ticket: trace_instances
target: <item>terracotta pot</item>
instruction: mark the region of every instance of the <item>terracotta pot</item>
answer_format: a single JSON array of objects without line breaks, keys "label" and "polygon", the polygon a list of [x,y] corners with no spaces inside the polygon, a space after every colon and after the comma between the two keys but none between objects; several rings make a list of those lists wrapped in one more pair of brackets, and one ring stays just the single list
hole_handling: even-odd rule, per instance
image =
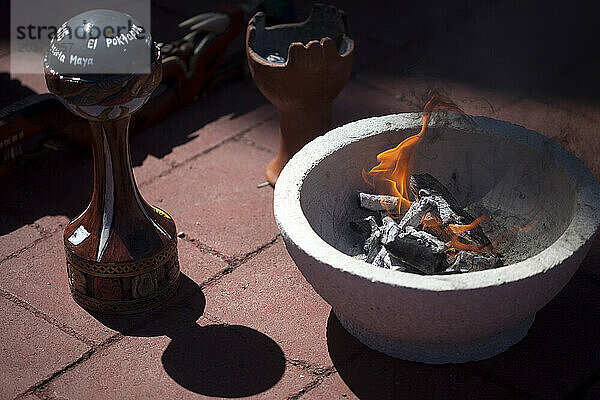
[{"label": "terracotta pot", "polygon": [[[146,203],[141,196],[136,185],[130,161],[128,131],[130,115],[144,104],[161,80],[161,53],[147,32],[143,40],[133,38],[134,32],[128,32],[123,45],[107,46],[101,41],[95,45],[87,40],[70,40],[71,46],[60,45],[62,38],[60,31],[52,41],[44,62],[45,77],[49,90],[59,96],[70,110],[90,122],[94,164],[94,187],[91,201],[85,211],[67,225],[64,232],[64,242],[70,288],[75,301],[88,310],[104,313],[130,313],[143,311],[160,305],[176,292],[180,278],[177,250],[176,228],[173,219],[165,212]],[[101,30],[106,26],[127,26],[130,22],[134,28],[141,25],[128,15],[109,10],[91,10],[74,17],[65,24],[72,27],[84,25],[83,21],[93,21],[90,30],[97,26]],[[89,65],[64,63],[74,57],[93,59],[93,63]],[[123,71],[115,70],[115,61],[122,63]]]},{"label": "terracotta pot", "polygon": [[313,7],[311,15],[303,22],[265,27],[265,15],[261,12],[257,13],[249,23],[247,32],[246,49],[251,73],[258,88],[278,110],[280,125],[280,146],[278,156],[270,162],[266,169],[267,180],[274,185],[282,169],[287,162],[298,150],[315,137],[324,133],[331,128],[332,103],[347,81],[351,73],[354,45],[345,13],[332,6],[317,5]]}]

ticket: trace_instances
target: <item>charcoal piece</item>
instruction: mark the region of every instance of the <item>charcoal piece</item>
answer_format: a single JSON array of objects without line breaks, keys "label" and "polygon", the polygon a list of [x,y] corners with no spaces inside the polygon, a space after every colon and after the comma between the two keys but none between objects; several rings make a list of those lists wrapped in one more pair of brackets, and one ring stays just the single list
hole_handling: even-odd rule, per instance
[{"label": "charcoal piece", "polygon": [[397,212],[398,209],[399,199],[398,197],[383,195],[377,195],[364,193],[360,192],[359,195],[360,207],[374,211],[384,211]]},{"label": "charcoal piece", "polygon": [[406,264],[400,260],[390,255],[388,251],[383,246],[373,261],[372,265],[377,267],[399,271],[406,271],[411,267]]},{"label": "charcoal piece", "polygon": [[433,251],[441,253],[447,250],[447,246],[445,242],[430,234],[424,231],[418,230],[411,227],[406,227],[405,234],[417,240],[417,242],[423,246],[430,247]]},{"label": "charcoal piece", "polygon": [[414,271],[414,269],[410,267],[411,266],[407,264],[403,262],[403,261],[392,256],[391,256],[388,251],[388,256],[387,260],[383,260],[389,262],[389,267],[386,263],[386,268],[396,271],[408,272],[409,271]]},{"label": "charcoal piece", "polygon": [[385,248],[381,247],[379,251],[374,258],[371,264],[376,267],[383,268],[385,267],[385,264],[384,259],[389,256]]},{"label": "charcoal piece", "polygon": [[419,201],[427,201],[436,205],[431,208],[431,212],[442,220],[442,226],[444,227],[450,224],[464,224],[465,219],[455,212],[450,206],[446,199],[440,195],[436,192],[425,189],[420,191],[420,197]]},{"label": "charcoal piece", "polygon": [[432,199],[428,197],[424,197],[412,203],[410,207],[400,221],[398,225],[401,230],[405,230],[408,226],[415,228],[421,223],[421,220],[427,213],[432,212],[437,213],[438,208],[438,204]]},{"label": "charcoal piece", "polygon": [[385,241],[383,245],[390,255],[413,267],[426,274],[431,274],[442,270],[444,266],[444,252],[446,248],[445,244],[441,241],[433,236],[423,231],[417,231],[413,228],[409,227],[407,232],[402,233],[398,235],[391,241]]},{"label": "charcoal piece", "polygon": [[434,213],[428,212],[422,219],[422,230],[433,235],[441,240],[447,241],[451,238],[448,234],[444,229],[441,218]]},{"label": "charcoal piece", "polygon": [[396,236],[397,236],[403,232],[393,219],[388,216],[382,218],[383,227],[381,228],[382,232],[381,242],[390,242],[394,240]]},{"label": "charcoal piece", "polygon": [[485,254],[481,254],[465,251],[460,251],[457,255],[448,257],[447,262],[452,265],[445,270],[447,272],[473,272],[496,268],[502,266],[502,261],[500,258],[493,255]]},{"label": "charcoal piece", "polygon": [[445,199],[451,209],[460,216],[464,216],[471,219],[470,223],[473,219],[468,213],[464,212],[463,208],[445,186],[434,177],[426,172],[421,174],[412,174],[409,181],[409,188],[414,198],[419,198],[419,192],[424,189],[429,191],[438,193],[441,197]]},{"label": "charcoal piece", "polygon": [[[428,173],[410,175],[409,188],[414,197],[421,199],[429,197],[438,204],[437,214],[442,220],[444,224],[454,224],[465,225],[473,223],[476,220],[467,212],[463,208],[449,191],[435,178]],[[460,241],[466,244],[473,244],[481,246],[490,246],[491,242],[480,226],[477,226],[470,230],[459,234]]]},{"label": "charcoal piece", "polygon": [[371,228],[371,232],[370,236],[366,239],[363,248],[366,255],[366,262],[372,263],[374,259],[382,246],[380,241],[382,236],[382,230],[377,224],[376,220],[372,215],[364,219],[369,223]]}]

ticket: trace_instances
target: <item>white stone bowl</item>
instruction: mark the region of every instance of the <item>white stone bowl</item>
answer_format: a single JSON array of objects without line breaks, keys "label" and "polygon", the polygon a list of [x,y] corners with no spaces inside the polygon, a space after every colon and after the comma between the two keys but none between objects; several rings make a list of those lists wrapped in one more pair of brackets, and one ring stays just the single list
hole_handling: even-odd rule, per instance
[{"label": "white stone bowl", "polygon": [[341,324],[365,345],[394,357],[428,363],[455,363],[488,358],[504,351],[525,336],[536,315],[568,282],[585,256],[600,224],[600,185],[580,160],[543,135],[509,123],[482,117],[466,117],[445,113],[435,113],[427,132],[413,155],[413,172],[428,172],[438,178],[473,215],[489,215],[483,229],[492,239],[506,231],[507,227],[531,225],[531,230],[512,234],[501,243],[506,249],[505,267],[466,274],[425,276],[378,268],[352,257],[360,252],[363,239],[349,229],[349,221],[365,215],[356,202],[356,190],[369,191],[361,176],[361,170],[376,165],[376,155],[419,131],[422,121],[421,114],[399,114],[360,120],[335,129],[309,143],[288,162],[277,182],[274,197],[275,217],[289,253],[308,282],[332,307]]}]

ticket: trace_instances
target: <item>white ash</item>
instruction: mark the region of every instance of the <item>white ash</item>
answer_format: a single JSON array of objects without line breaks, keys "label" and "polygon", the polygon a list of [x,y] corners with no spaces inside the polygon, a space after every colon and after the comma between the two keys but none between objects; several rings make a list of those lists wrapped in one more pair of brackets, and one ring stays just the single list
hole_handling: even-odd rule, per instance
[{"label": "white ash", "polygon": [[[442,221],[442,226],[446,226],[452,224],[464,225],[473,223],[475,220],[459,203],[443,184],[430,174],[425,173],[411,175],[409,182],[409,189],[420,200],[425,197],[432,199],[438,206],[437,215]],[[477,226],[470,230],[462,233],[458,236],[465,244],[473,244],[483,246],[489,246],[491,243],[480,226]]]},{"label": "white ash", "polygon": [[419,225],[423,217],[426,214],[430,212],[437,213],[438,209],[438,204],[433,200],[427,197],[423,197],[417,201],[413,202],[409,209],[402,218],[398,224],[400,229],[404,230],[407,227],[415,227]]},{"label": "white ash", "polygon": [[366,257],[366,262],[372,263],[379,251],[381,246],[381,237],[383,233],[382,229],[380,229],[374,217],[370,216],[364,219],[369,223],[371,228],[371,232],[370,236],[366,239],[363,247]]},{"label": "white ash", "polygon": [[465,251],[460,251],[457,255],[448,257],[447,261],[452,264],[444,272],[472,272],[495,268],[502,266],[501,260],[499,258],[492,255],[481,254]]},{"label": "white ash", "polygon": [[378,267],[399,271],[406,271],[410,268],[406,263],[390,255],[386,248],[382,246],[379,252],[371,264]]},{"label": "white ash", "polygon": [[360,206],[363,208],[374,211],[388,211],[398,210],[399,198],[394,196],[369,194],[360,192],[359,195]]}]

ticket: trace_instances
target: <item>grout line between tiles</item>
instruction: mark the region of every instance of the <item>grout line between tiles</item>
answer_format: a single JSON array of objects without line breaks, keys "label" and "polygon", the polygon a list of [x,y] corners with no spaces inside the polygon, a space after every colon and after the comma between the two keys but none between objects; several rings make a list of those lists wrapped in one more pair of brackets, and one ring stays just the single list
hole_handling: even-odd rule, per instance
[{"label": "grout line between tiles", "polygon": [[209,147],[198,153],[180,162],[172,164],[168,169],[138,185],[141,188],[150,185],[159,179],[168,175],[174,171],[207,154],[215,150],[228,143],[237,141],[246,133],[262,125],[274,116],[271,116],[267,118],[249,126],[237,133],[225,139],[214,145]]},{"label": "grout line between tiles", "polygon": [[0,297],[1,297],[26,310],[30,312],[35,316],[44,320],[58,329],[70,336],[73,337],[91,347],[95,346],[94,342],[67,325],[60,322],[56,319],[48,315],[26,301],[11,293],[3,289],[0,289]]},{"label": "grout line between tiles", "polygon": [[90,359],[97,352],[110,347],[124,338],[124,335],[120,333],[116,333],[101,343],[88,350],[76,360],[55,372],[49,377],[35,384],[28,389],[26,391],[15,397],[15,400],[20,399],[32,394],[44,399],[49,399],[52,397],[45,393],[48,386],[51,382],[65,373],[75,368],[79,365]]}]

